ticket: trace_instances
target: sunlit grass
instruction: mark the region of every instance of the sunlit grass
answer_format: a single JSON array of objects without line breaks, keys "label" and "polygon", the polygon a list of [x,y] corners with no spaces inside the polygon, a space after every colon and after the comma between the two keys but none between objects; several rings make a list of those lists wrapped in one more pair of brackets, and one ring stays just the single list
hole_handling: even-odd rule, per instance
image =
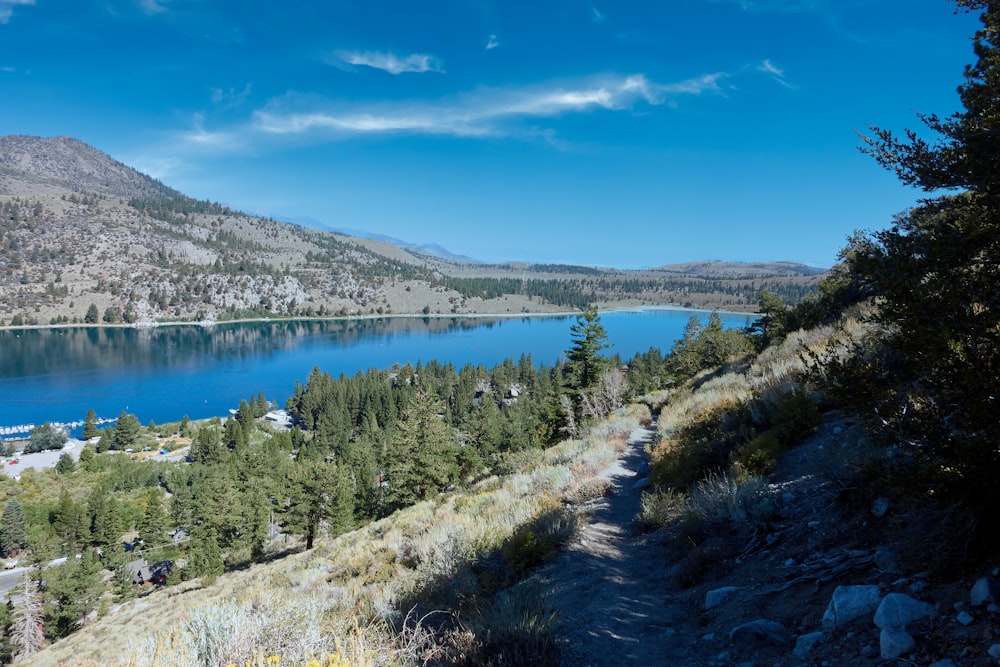
[{"label": "sunlit grass", "polygon": [[[286,665],[373,667],[415,665],[438,647],[427,645],[429,628],[422,625],[420,641],[405,629],[410,604],[429,595],[452,596],[457,604],[483,596],[483,581],[472,574],[471,565],[499,553],[506,559],[508,576],[543,559],[572,529],[572,520],[564,508],[566,493],[604,493],[588,486],[595,475],[614,461],[631,432],[650,417],[647,405],[621,410],[577,439],[520,457],[520,473],[480,480],[469,488],[420,503],[334,539],[318,541],[314,549],[219,577],[211,587],[198,588],[196,581],[161,591],[111,610],[104,619],[41,652],[29,665],[234,665]],[[504,618],[512,619],[506,632],[518,634],[525,645],[550,650],[543,635],[552,627],[541,600],[533,611],[519,598],[504,613],[502,599],[481,609],[467,631]],[[487,634],[475,638],[476,650],[485,651]],[[461,645],[463,634],[452,632],[447,641]],[[446,581],[446,591],[433,588]]]}]

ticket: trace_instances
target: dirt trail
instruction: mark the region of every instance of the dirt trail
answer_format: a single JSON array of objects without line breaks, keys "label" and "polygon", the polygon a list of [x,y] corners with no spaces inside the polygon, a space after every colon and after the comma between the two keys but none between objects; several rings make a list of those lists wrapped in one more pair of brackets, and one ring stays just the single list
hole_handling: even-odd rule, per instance
[{"label": "dirt trail", "polygon": [[613,494],[596,502],[581,519],[581,527],[562,553],[536,575],[550,593],[550,601],[560,614],[559,640],[564,664],[578,667],[634,664],[651,666],[685,664],[692,654],[698,631],[696,620],[687,617],[682,605],[672,604],[663,546],[654,538],[637,534],[633,527],[633,519],[640,509],[641,488],[637,488],[648,460],[643,448],[655,434],[655,425],[634,430],[622,458],[600,474],[616,486]]}]

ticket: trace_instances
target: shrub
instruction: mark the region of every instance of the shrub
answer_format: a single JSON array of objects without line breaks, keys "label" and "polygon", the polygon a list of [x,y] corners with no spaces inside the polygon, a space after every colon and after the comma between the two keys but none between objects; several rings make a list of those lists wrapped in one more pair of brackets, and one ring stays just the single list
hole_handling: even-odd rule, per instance
[{"label": "shrub", "polygon": [[692,516],[708,525],[715,525],[728,522],[741,523],[753,517],[758,517],[767,512],[769,494],[766,480],[758,476],[742,474],[738,471],[731,471],[721,474],[711,473],[695,487],[688,502],[688,510]]},{"label": "shrub", "polygon": [[654,530],[664,526],[679,518],[683,513],[686,502],[686,496],[668,488],[644,493],[641,498],[641,508],[634,520],[637,528],[642,531]]}]

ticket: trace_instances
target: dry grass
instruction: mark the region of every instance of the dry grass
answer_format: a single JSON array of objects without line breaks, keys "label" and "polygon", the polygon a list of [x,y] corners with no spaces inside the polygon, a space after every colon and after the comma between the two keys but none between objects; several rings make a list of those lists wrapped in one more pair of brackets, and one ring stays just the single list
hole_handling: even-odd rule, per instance
[{"label": "dry grass", "polygon": [[[112,610],[105,618],[38,654],[29,665],[227,665],[280,656],[282,665],[328,664],[334,655],[352,667],[374,667],[419,664],[430,648],[402,630],[412,600],[450,596],[457,604],[482,592],[469,567],[485,554],[500,553],[527,539],[528,552],[511,554],[530,564],[534,549],[549,548],[572,528],[561,516],[563,495],[604,492],[591,479],[615,459],[622,440],[650,414],[646,406],[620,410],[579,439],[565,442],[520,460],[521,472],[482,480],[463,492],[447,494],[400,511],[387,518],[331,540],[320,540],[313,550],[292,555],[278,561],[221,576],[213,586],[166,589]],[[547,645],[537,629],[546,626],[546,615],[528,615],[521,606],[517,616],[532,632],[524,640],[541,651]],[[461,642],[461,632],[433,639],[440,644]]]}]

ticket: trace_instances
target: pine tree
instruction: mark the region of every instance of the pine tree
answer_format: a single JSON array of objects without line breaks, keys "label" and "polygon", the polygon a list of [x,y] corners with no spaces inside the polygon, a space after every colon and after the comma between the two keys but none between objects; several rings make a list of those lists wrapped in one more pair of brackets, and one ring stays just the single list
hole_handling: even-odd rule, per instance
[{"label": "pine tree", "polygon": [[434,496],[458,478],[459,470],[455,437],[451,430],[441,417],[445,406],[435,394],[421,390],[405,409],[401,420],[390,442],[387,453],[387,463],[389,487],[386,496],[390,509],[397,509]]},{"label": "pine tree", "polygon": [[82,435],[82,436],[85,441],[100,435],[100,431],[97,425],[97,417],[95,409],[89,409],[86,413]]},{"label": "pine tree", "polygon": [[289,497],[286,507],[285,525],[291,532],[305,536],[307,550],[312,548],[323,524],[327,523],[330,534],[338,534],[350,528],[353,523],[353,494],[349,481],[335,464],[313,461],[301,461],[291,470],[289,480]]},{"label": "pine tree", "polygon": [[128,414],[123,410],[116,421],[113,431],[113,442],[116,449],[121,450],[132,447],[138,439],[142,427],[135,415]]},{"label": "pine tree", "polygon": [[188,543],[188,559],[184,574],[189,579],[201,577],[205,580],[212,581],[224,572],[224,563],[217,533],[211,527],[197,526],[192,531],[191,537]]},{"label": "pine tree", "polygon": [[0,524],[0,551],[6,556],[17,555],[27,544],[27,536],[25,515],[22,506],[16,498],[11,498],[6,502]]},{"label": "pine tree", "polygon": [[145,509],[139,527],[139,537],[147,545],[157,545],[163,541],[166,527],[166,514],[163,504],[162,493],[158,487],[150,489],[144,493]]},{"label": "pine tree", "polygon": [[886,129],[873,128],[862,149],[906,183],[928,192],[958,191],[929,199],[898,217],[890,229],[872,235],[852,260],[854,270],[870,283],[880,298],[878,320],[886,328],[890,353],[863,371],[867,379],[845,388],[844,393],[858,395],[858,387],[870,387],[883,433],[894,443],[902,443],[922,466],[923,475],[911,475],[912,484],[925,484],[925,494],[941,498],[951,495],[971,499],[984,516],[996,517],[995,479],[1000,475],[1000,454],[996,434],[996,388],[1000,379],[1000,184],[1000,3],[982,0],[956,0],[964,11],[980,10],[982,27],[972,39],[977,62],[967,67],[959,93],[964,110],[950,116],[920,115],[920,119],[939,139],[932,143],[909,129],[902,140]]},{"label": "pine tree", "polygon": [[607,342],[607,334],[602,324],[596,307],[589,307],[577,318],[577,322],[571,326],[572,347],[567,351],[568,362],[567,367],[571,375],[570,386],[577,391],[588,389],[594,385],[607,365],[607,360],[599,355],[601,351],[610,347]]}]

